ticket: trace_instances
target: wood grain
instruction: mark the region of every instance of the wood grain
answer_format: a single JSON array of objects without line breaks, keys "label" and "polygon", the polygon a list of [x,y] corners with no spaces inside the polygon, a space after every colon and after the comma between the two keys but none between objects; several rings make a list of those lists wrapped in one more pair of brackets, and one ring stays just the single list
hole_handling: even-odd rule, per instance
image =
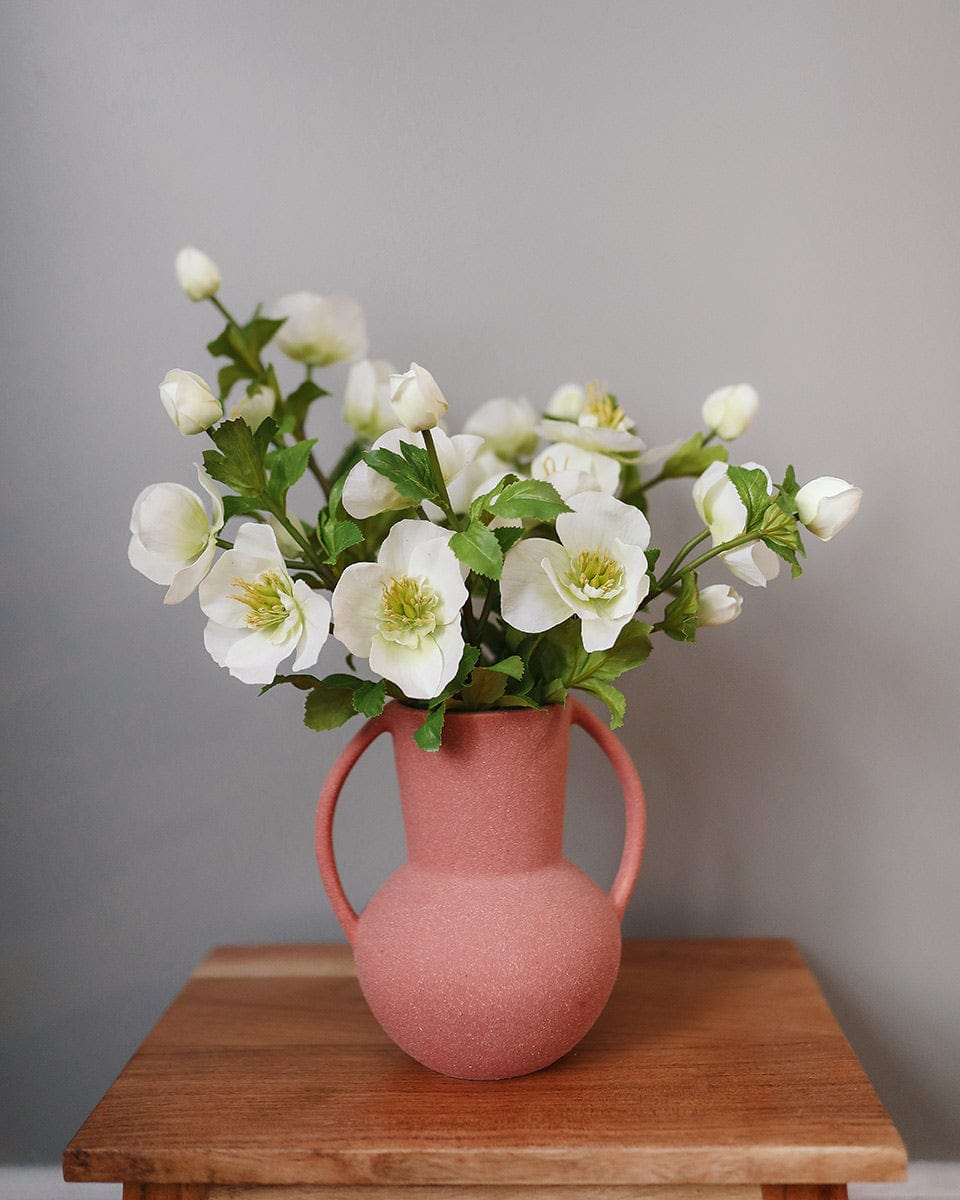
[{"label": "wood grain", "polygon": [[246,1187],[215,1185],[209,1189],[208,1200],[518,1200],[518,1195],[524,1200],[762,1200],[762,1188],[758,1185],[653,1185],[571,1186],[530,1184],[518,1192],[517,1186],[406,1186],[399,1190],[394,1186],[374,1187],[354,1185],[333,1186],[315,1185],[268,1187]]},{"label": "wood grain", "polygon": [[769,1185],[763,1200],[840,1200],[842,1192],[769,1191],[771,1186],[905,1179],[906,1158],[902,1143],[793,944],[784,940],[628,941],[617,987],[597,1025],[574,1051],[550,1069],[518,1079],[492,1083],[448,1079],[420,1068],[389,1042],[365,1007],[343,947],[297,946],[224,948],[208,957],[64,1152],[64,1177],[69,1180],[245,1185],[486,1186],[555,1185],[599,1188],[629,1185]]}]

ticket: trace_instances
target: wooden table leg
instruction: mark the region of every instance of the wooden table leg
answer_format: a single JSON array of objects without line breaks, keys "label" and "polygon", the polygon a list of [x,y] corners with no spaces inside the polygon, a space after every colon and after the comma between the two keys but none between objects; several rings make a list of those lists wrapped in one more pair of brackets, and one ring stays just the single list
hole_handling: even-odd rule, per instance
[{"label": "wooden table leg", "polygon": [[848,1200],[848,1193],[846,1184],[775,1184],[773,1185],[764,1185],[762,1189],[762,1200]]}]

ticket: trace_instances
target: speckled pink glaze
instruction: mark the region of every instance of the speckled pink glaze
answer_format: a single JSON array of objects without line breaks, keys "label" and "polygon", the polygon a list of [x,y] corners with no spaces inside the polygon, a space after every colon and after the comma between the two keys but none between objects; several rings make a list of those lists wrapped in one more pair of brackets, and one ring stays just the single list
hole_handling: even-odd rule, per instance
[{"label": "speckled pink glaze", "polygon": [[[371,1010],[387,1034],[414,1059],[445,1075],[492,1080],[525,1074],[549,1065],[575,1046],[597,1019],[613,988],[620,961],[620,922],[639,870],[645,831],[644,793],[628,753],[602,722],[575,700],[564,707],[448,713],[438,753],[421,752],[412,739],[424,713],[393,703],[359,732],[336,763],[321,794],[317,817],[317,855],[323,882],[336,915],[353,946],[359,983]],[[345,896],[335,864],[332,839],[334,813],[341,786],[363,750],[385,730],[393,736],[409,860],[385,882],[358,918]],[[609,896],[561,854],[570,722],[581,725],[609,755],[623,787],[627,817],[623,858]]]}]

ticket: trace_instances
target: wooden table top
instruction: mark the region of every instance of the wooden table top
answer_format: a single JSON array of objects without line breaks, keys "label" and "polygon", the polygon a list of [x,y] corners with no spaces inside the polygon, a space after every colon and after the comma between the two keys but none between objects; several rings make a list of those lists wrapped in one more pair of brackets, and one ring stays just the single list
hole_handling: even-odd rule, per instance
[{"label": "wooden table top", "polygon": [[905,1148],[794,945],[784,939],[625,941],[622,970],[608,1006],[589,1035],[558,1064],[530,1076],[492,1083],[451,1079],[432,1073],[406,1057],[379,1029],[360,995],[347,946],[221,947],[203,962],[64,1152],[64,1178],[70,1181],[135,1181],[148,1183],[437,1185],[832,1183],[906,1178]]}]

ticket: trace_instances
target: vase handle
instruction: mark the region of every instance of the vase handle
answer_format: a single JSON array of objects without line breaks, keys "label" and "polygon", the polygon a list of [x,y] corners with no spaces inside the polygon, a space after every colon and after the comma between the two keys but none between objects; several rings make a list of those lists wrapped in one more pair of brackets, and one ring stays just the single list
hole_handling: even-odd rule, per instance
[{"label": "vase handle", "polygon": [[333,830],[335,811],[341,790],[350,772],[364,751],[389,726],[382,715],[366,722],[340,754],[328,776],[319,797],[315,830],[315,848],[321,878],[335,915],[349,942],[353,944],[358,920],[358,916],[346,896],[336,864],[333,841]]},{"label": "vase handle", "polygon": [[626,907],[635,885],[643,854],[646,829],[646,810],[643,787],[629,753],[603,722],[575,698],[569,696],[567,703],[571,711],[571,721],[586,731],[605,753],[615,769],[623,791],[626,819],[623,852],[619,868],[609,893],[610,899],[620,921],[623,917]]}]

